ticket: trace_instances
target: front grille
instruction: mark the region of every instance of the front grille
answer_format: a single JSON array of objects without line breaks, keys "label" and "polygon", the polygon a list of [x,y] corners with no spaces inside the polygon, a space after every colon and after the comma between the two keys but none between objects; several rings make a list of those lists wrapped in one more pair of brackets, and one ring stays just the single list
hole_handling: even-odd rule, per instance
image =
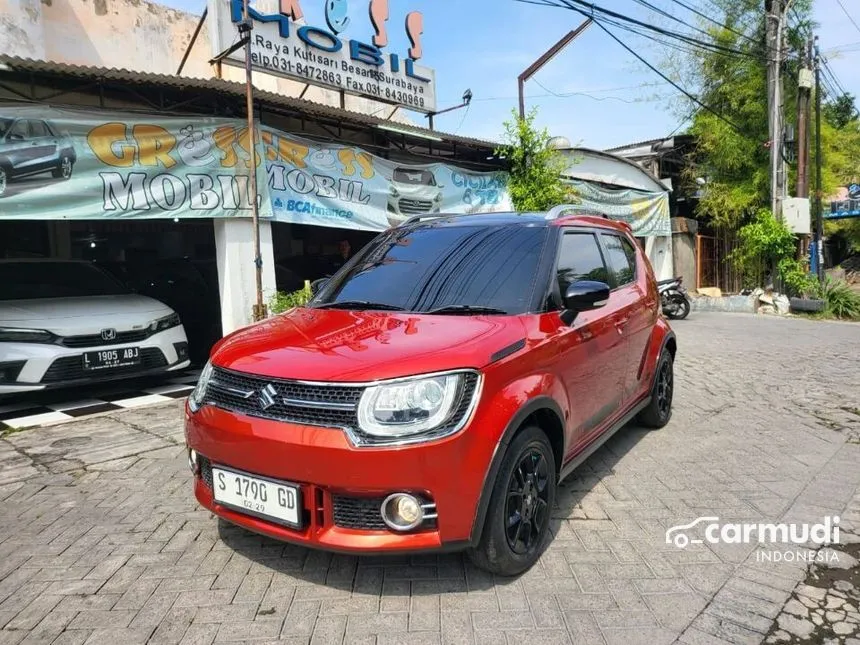
[{"label": "front grille", "polygon": [[[300,424],[333,427],[354,427],[357,423],[356,408],[364,388],[351,386],[317,385],[247,375],[215,367],[206,394],[206,402],[216,406],[246,415]],[[262,392],[270,387],[272,405],[264,409]]]},{"label": "front grille", "polygon": [[148,338],[150,334],[148,330],[135,330],[127,331],[117,332],[115,338],[108,340],[103,339],[100,334],[95,334],[71,336],[65,337],[60,340],[60,344],[72,348],[81,348],[123,344],[127,343],[140,342]]},{"label": "front grille", "polygon": [[361,498],[333,495],[332,497],[334,524],[342,528],[365,530],[389,530],[383,519],[380,510],[385,497]]},{"label": "front grille", "polygon": [[50,383],[83,379],[121,376],[166,367],[168,363],[162,351],[158,348],[141,348],[140,353],[141,360],[140,364],[92,371],[83,369],[83,359],[81,355],[69,356],[59,358],[54,361],[41,379],[40,383]]},{"label": "front grille", "polygon": [[404,198],[399,200],[399,208],[402,214],[422,214],[430,212],[433,206],[433,201],[408,199]]},{"label": "front grille", "polygon": [[[250,416],[292,423],[326,427],[357,428],[357,406],[364,390],[362,386],[323,384],[309,384],[300,382],[253,376],[215,367],[205,395],[205,402],[220,408]],[[443,434],[460,424],[470,408],[478,382],[478,376],[474,373],[464,373],[464,385],[454,412],[445,424],[434,431],[434,435]],[[362,440],[369,444],[386,442],[366,435]],[[264,408],[265,399],[263,395],[265,389],[269,389],[268,406]]]},{"label": "front grille", "polygon": [[211,490],[213,487],[213,481],[212,466],[210,460],[198,454],[198,461],[200,472],[200,476],[205,485]]}]

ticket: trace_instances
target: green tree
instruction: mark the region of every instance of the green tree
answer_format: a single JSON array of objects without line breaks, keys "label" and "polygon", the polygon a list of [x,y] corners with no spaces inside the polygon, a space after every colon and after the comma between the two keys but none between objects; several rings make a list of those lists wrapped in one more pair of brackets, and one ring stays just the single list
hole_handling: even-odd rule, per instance
[{"label": "green tree", "polygon": [[515,208],[519,211],[544,211],[556,205],[575,202],[575,192],[571,186],[563,181],[562,174],[570,163],[563,154],[548,145],[551,138],[546,129],[539,130],[535,127],[536,109],[532,109],[526,117],[521,119],[515,110],[512,119],[504,122],[504,143],[497,149],[496,154],[506,158],[509,168],[508,189]]},{"label": "green tree", "polygon": [[838,129],[844,128],[857,118],[857,109],[855,103],[855,97],[848,93],[844,93],[826,104],[823,110],[823,115],[829,124]]}]

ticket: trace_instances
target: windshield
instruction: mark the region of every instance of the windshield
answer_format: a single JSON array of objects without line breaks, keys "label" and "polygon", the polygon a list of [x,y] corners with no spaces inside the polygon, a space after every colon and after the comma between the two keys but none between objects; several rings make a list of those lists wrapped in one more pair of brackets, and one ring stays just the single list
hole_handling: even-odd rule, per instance
[{"label": "windshield", "polygon": [[393,177],[393,182],[404,184],[418,185],[435,186],[436,182],[432,172],[425,170],[411,170],[400,168],[394,170]]},{"label": "windshield", "polygon": [[0,300],[12,300],[117,295],[129,293],[128,289],[102,271],[89,264],[74,262],[0,262]]},{"label": "windshield", "polygon": [[310,306],[328,306],[344,303],[343,309],[371,308],[366,303],[375,303],[388,308],[414,312],[426,312],[453,306],[466,306],[500,310],[494,313],[520,314],[528,311],[532,300],[541,255],[547,232],[545,227],[465,225],[461,226],[423,226],[389,231],[379,236],[339,272],[319,294]]}]

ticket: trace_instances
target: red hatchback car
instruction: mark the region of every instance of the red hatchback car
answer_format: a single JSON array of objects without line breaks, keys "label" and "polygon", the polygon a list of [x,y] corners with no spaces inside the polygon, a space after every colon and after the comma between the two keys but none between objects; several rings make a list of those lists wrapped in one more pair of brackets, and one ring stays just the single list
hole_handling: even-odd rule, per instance
[{"label": "red hatchback car", "polygon": [[594,216],[565,216],[563,206],[546,213],[424,216],[382,233],[317,290],[309,304],[238,331],[217,343],[186,406],[186,438],[198,502],[225,520],[276,539],[340,552],[373,554],[467,549],[478,566],[503,575],[517,575],[535,563],[547,539],[557,483],[635,415],[644,426],[663,427],[671,417],[675,336],[662,316],[652,268],[625,224]]}]

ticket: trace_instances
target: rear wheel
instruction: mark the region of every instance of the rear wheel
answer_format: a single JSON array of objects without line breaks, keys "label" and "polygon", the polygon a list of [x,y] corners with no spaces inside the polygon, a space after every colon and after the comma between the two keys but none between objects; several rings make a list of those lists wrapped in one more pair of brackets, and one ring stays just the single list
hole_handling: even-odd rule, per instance
[{"label": "rear wheel", "polygon": [[684,319],[689,315],[690,309],[690,304],[687,298],[681,294],[669,295],[669,300],[666,309],[667,316],[672,319]]},{"label": "rear wheel", "polygon": [[672,354],[665,348],[659,359],[651,394],[651,400],[648,406],[641,411],[637,419],[641,424],[651,428],[661,428],[667,424],[671,418],[674,388],[673,361]]},{"label": "rear wheel", "polygon": [[539,558],[549,533],[550,518],[555,499],[556,485],[555,458],[546,434],[537,426],[529,426],[516,435],[508,448],[499,471],[491,498],[480,543],[469,552],[470,559],[480,568],[504,576],[514,576],[530,568]]}]

